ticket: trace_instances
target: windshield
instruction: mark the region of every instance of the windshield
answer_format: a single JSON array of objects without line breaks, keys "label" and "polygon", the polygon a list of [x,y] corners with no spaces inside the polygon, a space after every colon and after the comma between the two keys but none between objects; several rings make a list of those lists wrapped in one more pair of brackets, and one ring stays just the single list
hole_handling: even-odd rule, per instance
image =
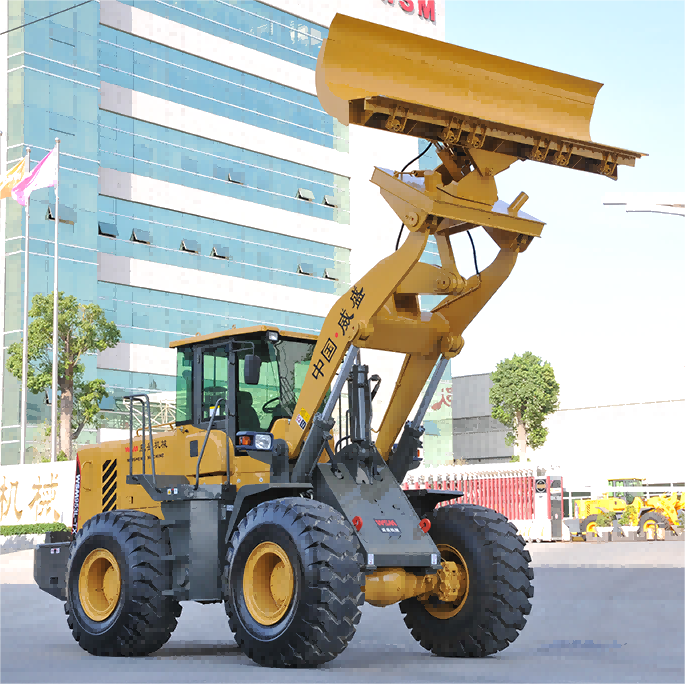
[{"label": "windshield", "polygon": [[249,385],[244,382],[244,354],[239,355],[239,381],[237,402],[238,422],[238,430],[269,431],[274,420],[281,418],[291,418],[304,382],[316,341],[309,342],[280,339],[275,342],[260,341],[255,343],[255,353],[262,359],[259,385]]},{"label": "windshield", "polygon": [[[633,502],[636,497],[643,497],[644,495],[642,491],[632,492],[626,492],[619,489],[608,493],[612,496],[624,500],[628,506]],[[609,480],[609,486],[621,488],[626,487],[639,487],[642,485],[642,481],[638,479],[615,479],[613,480]]]}]

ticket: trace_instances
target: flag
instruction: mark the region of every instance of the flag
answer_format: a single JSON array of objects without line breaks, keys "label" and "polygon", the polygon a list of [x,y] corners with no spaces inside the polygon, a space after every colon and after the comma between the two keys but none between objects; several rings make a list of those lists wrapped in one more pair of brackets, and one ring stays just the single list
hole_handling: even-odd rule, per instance
[{"label": "flag", "polygon": [[28,198],[31,192],[38,189],[55,186],[57,181],[57,155],[54,148],[44,157],[33,171],[25,178],[15,185],[11,192],[13,198],[21,205],[25,205]]},{"label": "flag", "polygon": [[8,171],[4,177],[0,179],[0,200],[11,196],[11,190],[22,180],[28,175],[28,168],[27,159],[25,156],[20,162],[15,165],[12,169]]}]

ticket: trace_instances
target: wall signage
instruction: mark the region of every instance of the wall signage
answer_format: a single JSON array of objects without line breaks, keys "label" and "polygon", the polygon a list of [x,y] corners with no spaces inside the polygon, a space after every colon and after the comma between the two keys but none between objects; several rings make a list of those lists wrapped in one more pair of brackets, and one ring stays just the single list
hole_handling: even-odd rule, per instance
[{"label": "wall signage", "polygon": [[397,3],[402,10],[408,14],[416,14],[421,18],[435,23],[436,12],[435,11],[435,0],[382,0],[387,6],[393,6]]}]

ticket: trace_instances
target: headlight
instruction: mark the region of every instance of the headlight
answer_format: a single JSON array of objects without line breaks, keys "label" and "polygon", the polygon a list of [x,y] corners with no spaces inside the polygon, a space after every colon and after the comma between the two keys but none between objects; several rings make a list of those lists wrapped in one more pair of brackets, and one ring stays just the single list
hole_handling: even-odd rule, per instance
[{"label": "headlight", "polygon": [[267,434],[255,434],[255,440],[254,445],[256,449],[265,450],[271,449],[271,445],[272,441],[271,435]]}]

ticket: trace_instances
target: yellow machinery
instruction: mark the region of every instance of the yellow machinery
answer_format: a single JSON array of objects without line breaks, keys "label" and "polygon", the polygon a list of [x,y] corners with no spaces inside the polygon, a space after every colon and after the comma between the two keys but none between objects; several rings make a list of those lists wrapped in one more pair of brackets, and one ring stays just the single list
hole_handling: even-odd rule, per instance
[{"label": "yellow machinery", "polygon": [[[353,636],[363,600],[380,607],[398,602],[413,636],[427,649],[444,656],[483,656],[500,651],[517,638],[531,608],[533,574],[523,540],[505,517],[486,508],[461,504],[435,508],[440,501],[461,496],[454,492],[403,491],[399,483],[418,462],[424,414],[449,360],[461,352],[465,329],[508,277],[518,257],[542,231],[543,222],[521,211],[528,196],[522,192],[509,205],[498,197],[495,176],[519,161],[530,160],[616,179],[619,165],[633,165],[640,154],[596,143],[589,136],[590,117],[600,84],[337,15],[319,55],[316,74],[317,92],[324,109],[341,122],[432,141],[441,162],[435,170],[404,172],[376,168],[371,180],[410,232],[401,246],[380,261],[336,301],[316,337],[261,326],[196,337],[171,344],[178,352],[177,421],[161,433],[150,430],[148,396],[130,396],[148,416],[148,428],[124,441],[85,447],[79,450],[73,538],[38,548],[35,575],[40,587],[67,601],[68,623],[80,645],[93,654],[142,655],[160,649],[175,627],[182,601],[223,602],[237,642],[254,661],[271,666],[316,665],[336,657]],[[372,402],[380,381],[360,360],[365,348],[400,353],[405,359],[375,440],[371,431]],[[500,249],[492,264],[467,280],[457,271],[450,236],[482,226]],[[347,434],[331,447],[335,411],[345,382],[348,392]],[[419,262],[431,235],[438,244],[440,267]],[[420,310],[419,295],[441,295],[443,300],[428,313]],[[426,393],[414,418],[408,416],[432,372]]]},{"label": "yellow machinery", "polygon": [[660,524],[674,530],[679,526],[678,512],[685,509],[685,492],[681,493],[662,494],[644,499],[641,492],[621,491],[622,488],[645,487],[644,479],[632,478],[608,479],[608,486],[615,489],[606,493],[599,499],[578,501],[575,505],[575,514],[580,523],[580,534],[596,533],[597,519],[601,513],[608,513],[619,519],[627,508],[629,508],[630,525],[638,527],[638,533],[643,534],[650,529],[655,530]]}]

